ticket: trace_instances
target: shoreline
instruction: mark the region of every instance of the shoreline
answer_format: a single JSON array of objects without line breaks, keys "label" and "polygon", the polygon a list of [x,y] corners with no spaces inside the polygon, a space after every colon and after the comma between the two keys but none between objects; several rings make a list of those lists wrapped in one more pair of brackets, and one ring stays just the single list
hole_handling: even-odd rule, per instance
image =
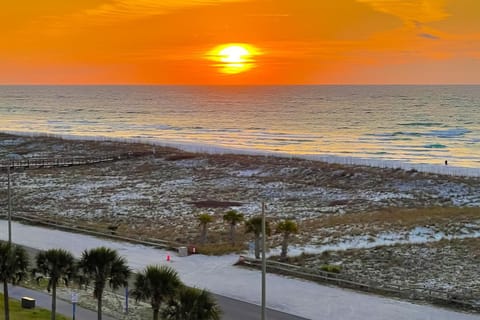
[{"label": "shoreline", "polygon": [[5,134],[17,136],[35,138],[52,138],[73,141],[112,142],[131,144],[143,144],[152,146],[152,148],[159,147],[178,149],[180,151],[189,152],[199,154],[222,155],[230,154],[237,155],[274,157],[290,159],[299,159],[322,162],[330,164],[337,164],[349,166],[363,166],[375,168],[415,171],[451,176],[468,177],[480,177],[480,167],[463,167],[448,165],[403,162],[399,160],[391,160],[371,159],[320,154],[293,154],[282,152],[278,152],[236,148],[202,144],[160,141],[156,141],[146,138],[130,138],[99,136],[94,136],[32,132],[25,132],[5,130],[0,132]]}]

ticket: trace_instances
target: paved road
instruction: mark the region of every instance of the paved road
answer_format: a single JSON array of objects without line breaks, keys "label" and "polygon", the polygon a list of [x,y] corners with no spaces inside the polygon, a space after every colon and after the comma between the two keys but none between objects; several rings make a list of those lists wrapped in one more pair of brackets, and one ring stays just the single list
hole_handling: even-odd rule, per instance
[{"label": "paved road", "polygon": [[[214,295],[223,312],[222,320],[261,320],[261,309],[259,306],[222,296],[218,295]],[[280,312],[275,310],[267,309],[266,316],[267,320],[306,320],[303,318],[288,314]]]},{"label": "paved road", "polygon": [[[219,295],[214,294],[215,297],[222,311],[222,320],[261,320],[261,310],[260,306]],[[28,296],[37,299],[37,305],[50,310],[51,304],[51,296],[43,292],[39,292],[16,286],[18,287],[12,287],[12,293],[9,295],[13,298],[19,299],[23,296]],[[307,319],[281,312],[275,310],[267,309],[267,320],[305,320]],[[72,307],[70,303],[59,299],[57,299],[57,312],[67,316],[72,316]],[[83,309],[81,317],[77,311],[77,320],[82,320],[97,319],[96,312],[84,309]],[[40,250],[29,247],[25,247],[31,258],[33,258]],[[107,320],[115,320],[112,318],[103,317]],[[129,286],[133,285],[133,276],[130,282],[132,282]],[[33,259],[31,263],[34,263]]]},{"label": "paved road", "polygon": [[[261,319],[260,314],[260,307],[256,305],[247,303],[222,296],[214,295],[221,308],[223,313],[222,318],[224,320],[254,320]],[[22,297],[27,296],[36,299],[36,306],[41,308],[50,309],[51,305],[51,296],[46,293],[33,290],[18,286],[9,286],[9,292],[10,298],[20,300]],[[305,320],[302,318],[272,310],[267,309],[267,320]],[[97,315],[94,311],[82,308],[77,306],[76,311],[76,320],[93,320],[97,319]],[[70,317],[72,316],[72,307],[71,303],[57,298],[57,313]],[[103,315],[103,320],[115,320],[113,318]]]},{"label": "paved road", "polygon": [[[253,303],[260,301],[261,291],[259,286],[261,279],[259,272],[233,266],[239,256],[233,255],[211,257],[196,255],[185,258],[174,258],[170,263],[165,261],[168,251],[125,242],[107,240],[95,237],[16,223],[12,224],[14,243],[41,249],[62,248],[71,251],[77,258],[86,249],[106,246],[116,250],[129,261],[130,268],[140,270],[151,264],[170,265],[176,269],[184,283],[194,286]],[[269,307],[278,310],[287,310],[291,313],[310,319],[361,320],[410,320],[414,319],[431,320],[480,320],[479,315],[460,312],[427,305],[415,304],[405,301],[377,296],[334,287],[320,285],[312,282],[277,275],[269,273],[267,277],[267,300]],[[1,231],[7,229],[6,221],[0,219],[0,240],[7,240],[7,233]],[[252,317],[236,314],[245,308],[240,307],[240,311],[226,312],[228,317],[231,313],[239,318],[247,319]]]}]

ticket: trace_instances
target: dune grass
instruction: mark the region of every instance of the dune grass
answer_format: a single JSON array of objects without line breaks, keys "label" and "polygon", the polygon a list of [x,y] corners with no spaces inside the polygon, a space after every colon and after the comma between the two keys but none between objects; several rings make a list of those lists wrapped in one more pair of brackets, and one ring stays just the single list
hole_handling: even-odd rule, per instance
[{"label": "dune grass", "polygon": [[451,223],[453,221],[458,223],[462,222],[466,223],[480,219],[480,210],[476,208],[442,207],[430,207],[428,208],[389,208],[373,212],[364,212],[352,214],[338,215],[328,216],[324,218],[317,218],[309,220],[304,223],[310,227],[318,227],[320,226],[324,228],[349,225],[357,226],[361,225],[390,227],[411,228],[417,226],[423,226],[439,224],[439,225]]},{"label": "dune grass", "polygon": [[[10,299],[10,319],[17,320],[28,320],[32,319],[37,320],[49,320],[51,315],[50,310],[42,309],[37,307],[33,309],[23,309],[19,300]],[[4,320],[4,305],[3,294],[0,294],[0,320]],[[61,315],[57,314],[56,319],[61,320],[65,320],[72,319]]]}]

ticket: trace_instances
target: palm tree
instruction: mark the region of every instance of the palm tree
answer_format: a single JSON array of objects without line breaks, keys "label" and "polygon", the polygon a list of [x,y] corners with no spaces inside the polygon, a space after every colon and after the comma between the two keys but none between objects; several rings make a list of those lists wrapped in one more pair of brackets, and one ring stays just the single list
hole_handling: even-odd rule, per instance
[{"label": "palm tree", "polygon": [[170,300],[167,307],[164,310],[162,314],[165,319],[170,320],[219,320],[221,315],[221,310],[212,296],[208,291],[195,288],[186,287],[182,287],[177,296]]},{"label": "palm tree", "polygon": [[[260,242],[262,231],[262,217],[260,216],[256,216],[258,217],[253,217],[246,221],[245,223],[246,229],[246,233],[253,233],[255,238],[254,237],[255,245],[255,255],[256,259],[260,259]],[[267,235],[270,235],[271,231],[270,232],[270,227],[268,221],[266,221],[265,226]]]},{"label": "palm tree", "polygon": [[224,214],[223,219],[225,221],[229,223],[230,225],[230,239],[232,243],[232,245],[235,245],[235,228],[237,224],[237,223],[242,222],[244,218],[243,214],[239,213],[235,210],[230,210]]},{"label": "palm tree", "polygon": [[199,223],[200,221],[201,231],[201,242],[203,245],[206,241],[207,239],[207,225],[213,221],[213,217],[210,215],[206,213],[204,214],[200,214],[198,217]]},{"label": "palm tree", "polygon": [[[37,268],[33,271],[34,274],[38,272],[49,278],[47,288],[48,292],[52,291],[51,313],[51,319],[55,320],[56,314],[56,289],[61,280],[68,287],[69,281],[76,275],[76,266],[74,258],[72,254],[66,250],[62,249],[51,249],[47,251],[38,253],[36,257],[36,264]],[[36,279],[40,280],[41,276]]]},{"label": "palm tree", "polygon": [[182,284],[177,272],[173,268],[166,266],[159,266],[151,265],[146,267],[144,271],[136,275],[134,287],[131,293],[136,300],[149,300],[153,310],[153,319],[158,320],[160,307],[165,300],[173,296]]},{"label": "palm tree", "polygon": [[21,281],[27,274],[28,262],[28,256],[24,248],[4,242],[0,242],[0,279],[3,283],[4,305],[4,310],[5,320],[9,320],[9,304],[8,283],[10,282],[14,285]]},{"label": "palm tree", "polygon": [[82,253],[82,256],[78,264],[79,270],[82,277],[82,282],[87,283],[93,280],[94,286],[93,296],[97,299],[97,315],[98,320],[102,320],[102,299],[104,290],[107,282],[111,288],[115,290],[122,286],[126,286],[131,272],[130,268],[128,267],[126,259],[119,256],[116,250],[104,247],[98,247]]},{"label": "palm tree", "polygon": [[288,219],[285,220],[280,222],[279,222],[276,229],[277,233],[282,233],[283,235],[282,247],[281,252],[281,256],[280,254],[281,259],[286,259],[287,255],[288,245],[290,235],[298,233],[298,226],[296,222]]}]

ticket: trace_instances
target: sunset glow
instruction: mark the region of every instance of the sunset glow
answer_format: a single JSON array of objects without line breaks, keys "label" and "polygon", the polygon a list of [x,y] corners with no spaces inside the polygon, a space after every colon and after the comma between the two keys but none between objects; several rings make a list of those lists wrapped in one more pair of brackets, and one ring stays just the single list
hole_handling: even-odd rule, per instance
[{"label": "sunset glow", "polygon": [[[176,0],[166,1],[135,0],[21,0],[4,2],[0,15],[0,83],[7,84],[232,84],[332,84],[449,83],[480,83],[480,1],[474,0],[294,0],[265,1],[261,0]],[[223,54],[217,48],[223,44],[229,44],[231,48],[223,47]],[[216,54],[208,53],[217,47]]]}]

